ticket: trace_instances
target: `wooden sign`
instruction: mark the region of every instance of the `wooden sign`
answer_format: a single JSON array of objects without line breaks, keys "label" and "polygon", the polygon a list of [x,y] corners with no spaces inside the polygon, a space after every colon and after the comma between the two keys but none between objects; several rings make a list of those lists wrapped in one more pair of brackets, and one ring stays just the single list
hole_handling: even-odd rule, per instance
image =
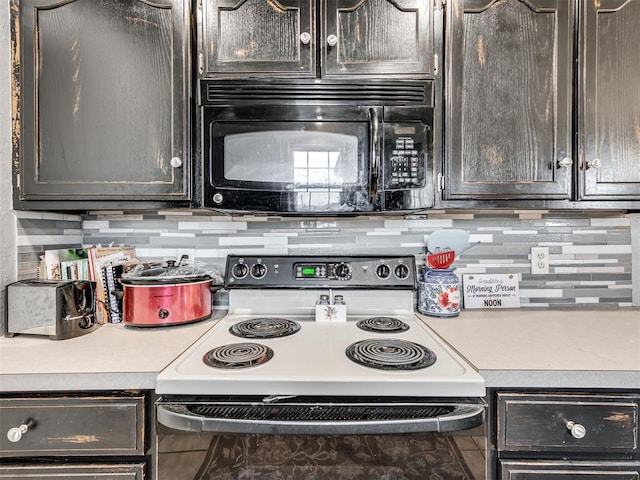
[{"label": "wooden sign", "polygon": [[468,275],[463,275],[463,285],[464,307],[469,309],[478,308],[520,308],[519,279],[517,274],[470,274]]}]

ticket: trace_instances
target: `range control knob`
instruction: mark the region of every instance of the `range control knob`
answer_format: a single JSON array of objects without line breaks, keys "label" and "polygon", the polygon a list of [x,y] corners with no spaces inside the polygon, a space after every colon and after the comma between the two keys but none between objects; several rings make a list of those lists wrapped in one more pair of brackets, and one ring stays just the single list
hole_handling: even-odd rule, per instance
[{"label": "range control knob", "polygon": [[336,265],[334,271],[336,277],[341,280],[348,280],[351,276],[351,268],[349,264],[343,262]]},{"label": "range control knob", "polygon": [[376,269],[376,273],[377,277],[381,279],[388,279],[391,273],[391,270],[389,266],[385,264],[380,264]]},{"label": "range control knob", "polygon": [[239,263],[241,264],[235,264],[232,268],[232,274],[234,278],[238,279],[242,279],[246,277],[249,271],[249,267],[245,264],[243,263]]},{"label": "range control knob", "polygon": [[262,278],[266,275],[267,271],[267,266],[261,263],[258,263],[251,266],[251,275],[253,278],[260,279]]},{"label": "range control knob", "polygon": [[405,279],[409,277],[410,271],[408,266],[404,264],[398,264],[394,269],[394,275],[399,279]]}]

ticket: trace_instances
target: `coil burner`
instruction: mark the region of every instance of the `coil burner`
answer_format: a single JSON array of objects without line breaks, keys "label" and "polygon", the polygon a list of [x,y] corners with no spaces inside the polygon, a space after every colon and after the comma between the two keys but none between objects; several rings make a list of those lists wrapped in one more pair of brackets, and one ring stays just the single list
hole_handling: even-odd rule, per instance
[{"label": "coil burner", "polygon": [[255,343],[238,343],[219,346],[207,352],[203,358],[204,363],[214,368],[233,369],[238,369],[245,368],[262,364],[270,360],[274,354],[273,350],[267,346]]},{"label": "coil burner", "polygon": [[398,319],[390,317],[374,317],[362,320],[357,322],[357,327],[363,330],[371,332],[391,333],[402,332],[409,329],[409,325]]},{"label": "coil burner", "polygon": [[299,323],[291,320],[279,318],[258,318],[239,322],[230,327],[229,332],[236,336],[244,338],[275,338],[289,336],[299,331],[301,327]]},{"label": "coil burner", "polygon": [[393,339],[367,339],[353,343],[348,347],[345,352],[348,358],[356,363],[367,367],[385,370],[415,370],[428,367],[435,363],[436,357],[432,351],[425,347],[416,343],[403,340]]}]

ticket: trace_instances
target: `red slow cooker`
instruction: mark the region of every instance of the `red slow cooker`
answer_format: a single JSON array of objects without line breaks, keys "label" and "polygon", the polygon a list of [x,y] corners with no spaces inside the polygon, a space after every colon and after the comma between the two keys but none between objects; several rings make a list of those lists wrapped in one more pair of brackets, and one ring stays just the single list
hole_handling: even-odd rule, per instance
[{"label": "red slow cooker", "polygon": [[220,285],[214,285],[211,275],[200,272],[196,268],[180,266],[175,266],[175,262],[167,262],[166,266],[147,269],[119,279],[123,286],[123,321],[126,325],[143,326],[165,326],[195,322],[209,318],[212,313],[212,294],[219,289]]}]

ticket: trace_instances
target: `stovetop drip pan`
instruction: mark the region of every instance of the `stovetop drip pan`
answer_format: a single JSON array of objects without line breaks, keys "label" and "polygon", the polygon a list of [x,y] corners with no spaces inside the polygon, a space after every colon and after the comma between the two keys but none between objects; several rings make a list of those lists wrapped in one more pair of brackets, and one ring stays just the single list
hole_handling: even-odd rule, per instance
[{"label": "stovetop drip pan", "polygon": [[257,401],[201,399],[161,399],[158,405],[158,420],[166,426],[182,430],[235,433],[322,434],[367,434],[457,431],[475,427],[484,421],[485,403],[480,399],[417,399],[386,401],[338,401],[316,400],[301,401],[299,397],[282,400],[277,397],[267,397]]}]

